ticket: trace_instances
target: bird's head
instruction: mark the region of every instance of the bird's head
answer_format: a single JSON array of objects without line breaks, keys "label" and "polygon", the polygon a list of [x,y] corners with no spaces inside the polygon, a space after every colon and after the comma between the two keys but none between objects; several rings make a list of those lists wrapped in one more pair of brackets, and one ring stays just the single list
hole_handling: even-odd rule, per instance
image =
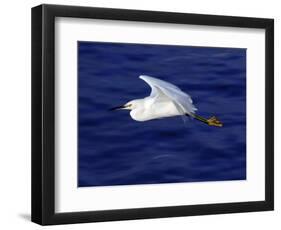
[{"label": "bird's head", "polygon": [[114,107],[109,110],[116,110],[120,109],[127,110],[132,110],[136,108],[138,108],[136,107],[140,104],[140,100],[134,100],[130,101],[123,105]]}]

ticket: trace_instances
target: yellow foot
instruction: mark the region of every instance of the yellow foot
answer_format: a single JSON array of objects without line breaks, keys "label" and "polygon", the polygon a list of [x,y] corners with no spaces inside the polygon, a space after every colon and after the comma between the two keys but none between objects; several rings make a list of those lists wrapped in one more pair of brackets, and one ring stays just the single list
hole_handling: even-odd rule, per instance
[{"label": "yellow foot", "polygon": [[208,125],[213,126],[221,127],[224,125],[214,116],[212,117],[207,120],[208,124]]}]

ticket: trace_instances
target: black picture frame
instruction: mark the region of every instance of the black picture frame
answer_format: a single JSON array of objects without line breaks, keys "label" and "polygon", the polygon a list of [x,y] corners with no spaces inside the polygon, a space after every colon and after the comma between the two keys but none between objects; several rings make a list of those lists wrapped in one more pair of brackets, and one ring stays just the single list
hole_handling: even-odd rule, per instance
[{"label": "black picture frame", "polygon": [[[274,205],[274,19],[239,17],[221,16],[194,14],[162,12],[101,8],[53,5],[40,5],[32,8],[32,202],[31,213],[33,222],[43,225],[63,224],[121,220],[186,216],[229,213],[274,210]],[[234,203],[228,203],[179,206],[98,211],[55,213],[55,114],[55,48],[54,44],[55,30],[55,17],[63,17],[118,20],[145,22],[204,25],[249,28],[260,28],[265,29],[265,68],[265,90],[266,94],[265,117],[266,121],[265,134],[265,200]]]}]

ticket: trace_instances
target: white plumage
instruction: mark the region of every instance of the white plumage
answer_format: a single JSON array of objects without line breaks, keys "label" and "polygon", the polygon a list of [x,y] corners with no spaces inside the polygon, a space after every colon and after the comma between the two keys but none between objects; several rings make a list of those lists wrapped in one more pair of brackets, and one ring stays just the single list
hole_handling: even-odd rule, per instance
[{"label": "white plumage", "polygon": [[145,81],[151,88],[151,93],[149,97],[153,98],[154,99],[154,103],[158,103],[158,101],[163,101],[167,102],[169,101],[173,102],[178,109],[179,115],[183,115],[193,113],[198,109],[193,105],[193,102],[190,96],[181,90],[181,89],[174,85],[165,81],[152,77],[144,75],[141,75],[139,78]]},{"label": "white plumage", "polygon": [[130,114],[131,118],[137,121],[145,121],[149,120],[175,116],[190,116],[196,119],[209,125],[217,126],[221,127],[223,125],[214,117],[212,117],[208,120],[195,114],[195,112],[197,109],[193,104],[191,97],[186,93],[182,91],[179,87],[165,81],[153,77],[142,75],[139,78],[145,81],[151,88],[151,92],[149,96],[142,99],[137,99],[130,101],[124,105],[112,108],[112,110],[118,109],[122,109],[131,110]]},{"label": "white plumage", "polygon": [[124,105],[115,108],[126,109],[131,110],[130,114],[132,118],[137,121],[145,121],[153,119],[157,119],[167,117],[184,115],[189,114],[193,114],[197,110],[193,104],[191,97],[176,86],[172,84],[162,80],[153,77],[142,75],[139,78],[145,81],[151,88],[151,92],[149,96],[142,99],[138,99],[130,101]]}]

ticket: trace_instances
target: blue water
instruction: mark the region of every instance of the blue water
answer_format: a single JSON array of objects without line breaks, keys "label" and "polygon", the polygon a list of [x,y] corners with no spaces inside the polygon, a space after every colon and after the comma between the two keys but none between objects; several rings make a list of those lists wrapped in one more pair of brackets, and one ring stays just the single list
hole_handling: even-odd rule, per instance
[{"label": "blue water", "polygon": [[[79,119],[78,150],[78,187],[91,186],[122,185],[188,182],[234,180],[246,180],[246,49],[230,48],[217,48],[161,45],[154,45],[90,42],[78,42]],[[173,83],[191,96],[195,105],[198,109],[197,114],[207,118],[214,115],[225,125],[221,128],[209,126],[196,120],[190,120],[184,123],[181,117],[175,117],[143,122],[137,122],[131,119],[128,111],[108,111],[109,108],[124,104],[132,99],[141,98],[150,95],[150,88],[145,82],[138,78],[140,74],[149,75]]]}]

